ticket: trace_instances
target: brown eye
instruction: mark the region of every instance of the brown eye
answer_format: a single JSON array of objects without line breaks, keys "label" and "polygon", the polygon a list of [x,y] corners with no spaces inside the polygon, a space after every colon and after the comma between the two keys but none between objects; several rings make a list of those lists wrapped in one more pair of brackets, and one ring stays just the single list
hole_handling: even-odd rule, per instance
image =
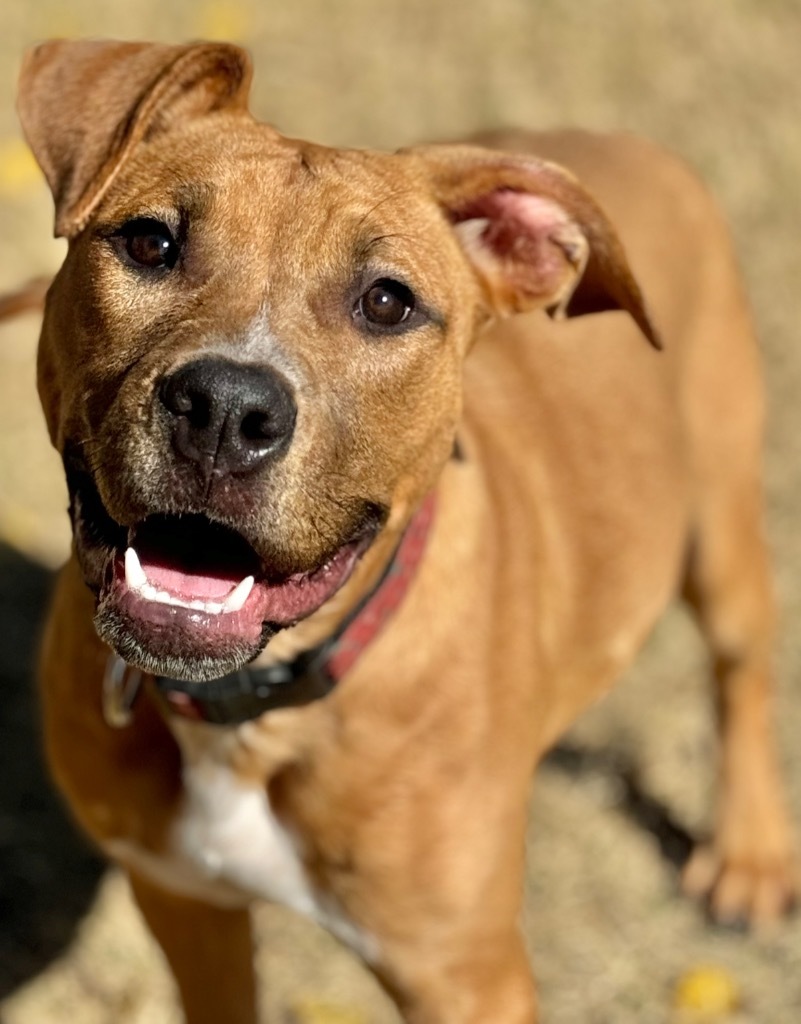
[{"label": "brown eye", "polygon": [[389,328],[396,327],[410,318],[415,306],[415,298],[411,290],[400,282],[389,279],[379,279],[358,300],[355,313],[373,326]]},{"label": "brown eye", "polygon": [[172,268],[177,261],[180,249],[168,226],[162,222],[148,218],[139,218],[128,222],[121,228],[116,237],[119,245],[128,261],[134,265],[151,269]]}]

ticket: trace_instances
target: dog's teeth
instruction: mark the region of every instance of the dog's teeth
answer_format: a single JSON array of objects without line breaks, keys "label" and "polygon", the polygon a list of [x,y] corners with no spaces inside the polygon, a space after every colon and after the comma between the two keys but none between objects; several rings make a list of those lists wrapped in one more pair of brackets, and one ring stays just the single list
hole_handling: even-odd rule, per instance
[{"label": "dog's teeth", "polygon": [[149,582],[143,569],[138,555],[133,547],[127,547],[124,558],[125,577],[128,587],[144,599],[152,602],[204,612],[208,614],[218,615],[225,611],[237,611],[242,608],[252,588],[254,581],[252,576],[246,578],[231,591],[224,602],[206,601],[199,599],[186,599],[157,588]]},{"label": "dog's teeth", "polygon": [[251,575],[245,578],[227,595],[221,609],[227,613],[237,612],[242,609],[254,585],[254,577]]},{"label": "dog's teeth", "polygon": [[125,553],[124,561],[125,565],[125,576],[127,585],[134,590],[140,590],[147,585],[147,578],[143,570],[137,553],[134,548],[128,547]]}]

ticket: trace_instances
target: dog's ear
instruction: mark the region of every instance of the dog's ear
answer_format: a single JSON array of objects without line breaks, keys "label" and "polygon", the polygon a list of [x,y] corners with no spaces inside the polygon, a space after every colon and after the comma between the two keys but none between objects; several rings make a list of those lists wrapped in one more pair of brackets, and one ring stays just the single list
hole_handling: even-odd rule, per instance
[{"label": "dog's ear", "polygon": [[628,312],[654,347],[661,348],[661,342],[649,318],[644,301],[615,230],[601,208],[568,171],[556,165],[526,156],[496,152],[469,146],[428,146],[409,151],[423,158],[436,197],[453,226],[476,273],[491,312],[499,316],[543,307],[556,319],[619,308]]},{"label": "dog's ear", "polygon": [[56,210],[55,235],[71,237],[80,232],[135,146],[164,130],[179,119],[200,116],[223,108],[245,110],[252,68],[247,53],[235,46],[214,43],[179,46],[99,41],[56,41],[42,44],[26,53],[19,82],[18,109],[24,133],[53,193]]}]

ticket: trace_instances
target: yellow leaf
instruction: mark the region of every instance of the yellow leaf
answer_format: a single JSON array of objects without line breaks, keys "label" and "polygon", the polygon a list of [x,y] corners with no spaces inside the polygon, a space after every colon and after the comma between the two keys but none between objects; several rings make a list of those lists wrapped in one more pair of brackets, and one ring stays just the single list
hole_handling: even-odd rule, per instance
[{"label": "yellow leaf", "polygon": [[738,1009],[741,1003],[741,996],[738,984],[732,976],[722,968],[707,965],[689,970],[677,982],[674,995],[675,1006],[680,1010],[693,1012],[703,1015],[705,1019],[722,1018]]},{"label": "yellow leaf", "polygon": [[304,1000],[293,1007],[293,1017],[297,1024],[367,1024],[366,1019],[362,1013],[350,1008],[345,1008],[313,1000]]},{"label": "yellow leaf", "polygon": [[225,41],[241,40],[245,37],[247,30],[247,14],[243,6],[231,0],[225,3],[211,1],[204,4],[200,9],[196,23],[198,37],[205,39]]},{"label": "yellow leaf", "polygon": [[42,175],[29,149],[22,139],[17,138],[0,141],[0,194],[7,196],[14,196],[37,184],[42,183]]}]

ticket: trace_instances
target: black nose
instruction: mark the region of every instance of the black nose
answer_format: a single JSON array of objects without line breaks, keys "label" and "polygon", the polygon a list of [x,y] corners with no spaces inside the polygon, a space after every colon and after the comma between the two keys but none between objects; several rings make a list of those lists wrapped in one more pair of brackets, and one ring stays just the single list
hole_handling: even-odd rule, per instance
[{"label": "black nose", "polygon": [[188,363],[159,383],[159,399],[169,415],[173,447],[180,455],[196,463],[206,476],[249,473],[282,453],[288,446],[295,426],[296,406],[289,385],[277,372],[264,367],[217,358],[203,358]]}]

